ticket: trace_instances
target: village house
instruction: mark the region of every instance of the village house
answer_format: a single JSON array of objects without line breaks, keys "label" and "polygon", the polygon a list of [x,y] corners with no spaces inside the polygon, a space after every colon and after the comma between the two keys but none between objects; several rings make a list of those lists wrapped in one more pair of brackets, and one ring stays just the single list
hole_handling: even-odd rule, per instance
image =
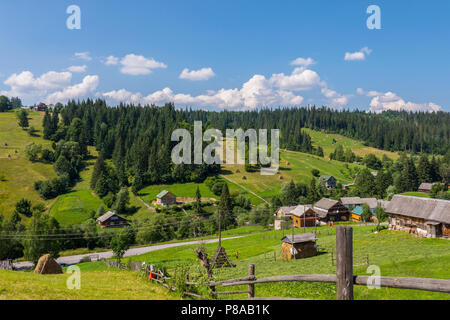
[{"label": "village house", "polygon": [[323,198],[314,205],[313,210],[318,214],[319,220],[323,222],[334,221],[349,221],[350,215],[350,210],[346,207],[339,201],[326,198]]},{"label": "village house", "polygon": [[316,256],[318,252],[318,248],[316,244],[317,239],[314,233],[302,233],[304,234],[290,235],[286,236],[282,238],[282,258],[289,260],[294,259],[308,258],[309,257]]},{"label": "village house", "polygon": [[[352,221],[359,222],[363,222],[362,214],[363,212],[363,207],[361,206],[357,206],[351,211]],[[371,212],[371,217],[369,221],[365,221],[366,222],[377,222],[378,220],[374,214],[374,213]]]},{"label": "village house", "polygon": [[296,206],[284,206],[279,208],[276,214],[276,217],[279,219],[289,217],[291,217],[291,214],[294,209],[295,211]]},{"label": "village house", "polygon": [[432,188],[435,183],[421,183],[418,189],[418,192],[429,193],[430,193]]},{"label": "village house", "polygon": [[128,225],[128,221],[124,218],[120,216],[114,211],[109,211],[96,220],[101,228],[119,228],[124,227]]},{"label": "village house", "polygon": [[176,196],[170,192],[166,190],[164,190],[161,192],[156,196],[158,205],[166,206],[175,205],[176,203]]},{"label": "village house", "polygon": [[299,205],[291,212],[291,216],[293,223],[294,227],[299,227],[297,228],[306,227],[314,227],[316,224],[317,218],[317,216],[316,212],[312,209],[312,205]]},{"label": "village house", "polygon": [[337,182],[335,178],[333,176],[327,175],[321,175],[319,179],[319,183],[323,184],[327,189],[335,189],[336,187]]},{"label": "village house", "polygon": [[446,200],[434,199],[399,195],[395,195],[387,206],[386,211],[389,215],[389,229],[405,231],[414,235],[421,237],[435,238],[438,237],[450,237],[450,201]]},{"label": "village house", "polygon": [[38,104],[34,107],[34,111],[46,111],[48,107],[44,103],[40,103]]},{"label": "village house", "polygon": [[385,208],[388,202],[389,201],[382,200],[378,200],[375,198],[371,198],[349,197],[344,197],[340,199],[340,200],[344,206],[351,210],[359,206],[363,206],[365,204],[369,205],[372,214],[374,215],[378,206]]}]

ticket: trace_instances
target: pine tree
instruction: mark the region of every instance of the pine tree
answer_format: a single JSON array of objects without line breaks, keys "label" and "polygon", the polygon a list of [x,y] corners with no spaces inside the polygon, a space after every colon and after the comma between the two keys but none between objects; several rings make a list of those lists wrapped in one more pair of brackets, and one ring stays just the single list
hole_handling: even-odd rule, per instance
[{"label": "pine tree", "polygon": [[199,186],[197,186],[196,195],[196,201],[194,206],[194,210],[197,215],[201,215],[202,211],[201,202],[201,195],[200,191]]},{"label": "pine tree", "polygon": [[418,163],[417,170],[418,177],[420,182],[432,182],[433,179],[432,174],[432,168],[427,156],[428,155],[422,154],[420,158]]},{"label": "pine tree", "polygon": [[43,120],[43,135],[44,139],[50,139],[51,137],[54,133],[52,125],[52,119],[49,111],[47,110],[46,109],[45,114]]},{"label": "pine tree", "polygon": [[232,201],[230,196],[228,187],[227,183],[224,183],[218,208],[218,212],[219,218],[221,222],[222,228],[225,229],[229,228],[235,225],[235,218],[232,209]]},{"label": "pine tree", "polygon": [[98,157],[94,167],[93,172],[91,178],[90,187],[93,191],[96,187],[97,183],[97,181],[102,174],[106,172],[106,166],[102,155],[100,154]]},{"label": "pine tree", "polygon": [[29,127],[29,124],[27,111],[26,111],[22,109],[17,113],[18,121],[19,126],[23,128],[21,129],[25,129]]}]

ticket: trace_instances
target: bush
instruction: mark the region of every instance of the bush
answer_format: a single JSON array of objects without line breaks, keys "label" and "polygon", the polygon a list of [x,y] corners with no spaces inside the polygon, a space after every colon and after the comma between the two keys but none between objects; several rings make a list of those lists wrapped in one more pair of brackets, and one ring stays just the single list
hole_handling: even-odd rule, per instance
[{"label": "bush", "polygon": [[311,172],[314,177],[320,177],[320,171],[317,169],[312,169]]},{"label": "bush", "polygon": [[211,190],[215,195],[220,196],[222,192],[223,186],[225,183],[221,181],[218,182],[217,182],[212,186]]}]

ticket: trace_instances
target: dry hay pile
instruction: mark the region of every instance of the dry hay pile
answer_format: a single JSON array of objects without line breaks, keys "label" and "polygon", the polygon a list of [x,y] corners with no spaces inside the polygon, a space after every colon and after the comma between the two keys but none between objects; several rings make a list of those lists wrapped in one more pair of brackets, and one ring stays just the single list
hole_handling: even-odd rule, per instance
[{"label": "dry hay pile", "polygon": [[241,172],[238,168],[236,171],[236,173],[240,173]]},{"label": "dry hay pile", "polygon": [[50,254],[46,254],[40,258],[37,264],[34,272],[40,274],[63,274],[62,269],[60,265],[52,258]]},{"label": "dry hay pile", "polygon": [[244,176],[243,175],[242,180],[246,180],[247,178],[248,177]]},{"label": "dry hay pile", "polygon": [[279,177],[279,180],[283,180],[283,176],[281,174]]}]

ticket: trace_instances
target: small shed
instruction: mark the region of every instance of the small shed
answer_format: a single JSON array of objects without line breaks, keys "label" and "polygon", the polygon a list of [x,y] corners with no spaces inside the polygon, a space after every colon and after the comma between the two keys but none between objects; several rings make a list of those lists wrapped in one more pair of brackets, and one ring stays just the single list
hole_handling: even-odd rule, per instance
[{"label": "small shed", "polygon": [[434,184],[435,183],[421,183],[418,189],[418,192],[426,193],[430,193],[432,188]]},{"label": "small shed", "polygon": [[282,238],[282,257],[287,260],[307,258],[318,255],[318,248],[316,242],[317,239],[315,233],[302,233],[304,234],[290,235],[286,236]]},{"label": "small shed", "polygon": [[156,196],[158,205],[166,206],[175,205],[176,203],[176,196],[170,192],[166,190],[164,190],[161,192]]}]

